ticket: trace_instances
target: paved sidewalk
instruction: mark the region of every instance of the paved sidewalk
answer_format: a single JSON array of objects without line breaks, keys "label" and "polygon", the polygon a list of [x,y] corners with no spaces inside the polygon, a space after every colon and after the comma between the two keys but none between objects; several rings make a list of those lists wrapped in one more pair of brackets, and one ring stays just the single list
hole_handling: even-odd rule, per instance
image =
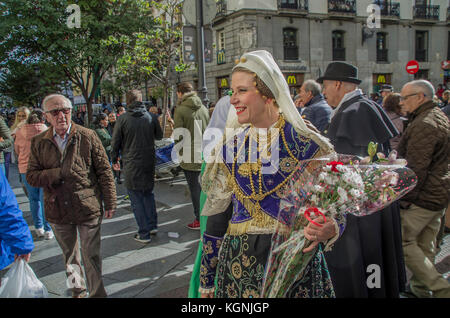
[{"label": "paved sidewalk", "polygon": [[[199,241],[200,232],[191,230],[185,226],[193,220],[193,208],[187,190],[186,181],[180,177],[177,182],[164,181],[156,183],[155,194],[158,216],[159,231],[157,235],[152,237],[152,242],[148,244],[143,244],[133,240],[133,236],[137,231],[137,226],[130,205],[130,201],[125,199],[126,191],[123,184],[118,186],[118,208],[114,217],[103,221],[102,230],[102,244],[101,251],[103,259],[103,274],[106,291],[110,297],[136,298],[147,297],[187,297],[188,286]],[[71,297],[66,286],[66,280],[61,251],[55,239],[51,240],[37,239],[35,233],[28,201],[18,180],[17,165],[12,165],[10,169],[10,182],[26,220],[30,226],[35,242],[35,249],[32,253],[30,264],[37,276],[45,285],[48,289],[50,297],[59,298]],[[174,234],[180,237],[169,237],[169,233]],[[6,269],[1,272],[0,276],[4,275]]]}]

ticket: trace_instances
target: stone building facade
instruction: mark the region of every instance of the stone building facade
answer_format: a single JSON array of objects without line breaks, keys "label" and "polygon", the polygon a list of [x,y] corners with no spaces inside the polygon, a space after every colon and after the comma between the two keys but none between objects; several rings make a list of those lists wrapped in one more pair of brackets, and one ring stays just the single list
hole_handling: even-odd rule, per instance
[{"label": "stone building facade", "polygon": [[[377,92],[383,83],[394,85],[394,90],[399,91],[404,83],[415,78],[426,78],[436,85],[450,80],[447,76],[449,71],[442,68],[442,62],[450,59],[449,0],[397,0],[399,2],[380,0],[217,0],[217,13],[210,26],[212,30],[214,44],[212,61],[206,64],[206,80],[209,101],[215,101],[226,93],[230,85],[230,73],[236,59],[247,51],[262,49],[271,52],[285,75],[293,96],[305,79],[316,79],[323,73],[330,62],[340,60],[351,63],[359,68],[359,76],[363,81],[360,86],[367,94]],[[417,60],[419,64],[419,72],[413,75],[406,72],[406,63],[411,60]],[[196,80],[197,75],[193,72],[187,72],[181,80]]]}]

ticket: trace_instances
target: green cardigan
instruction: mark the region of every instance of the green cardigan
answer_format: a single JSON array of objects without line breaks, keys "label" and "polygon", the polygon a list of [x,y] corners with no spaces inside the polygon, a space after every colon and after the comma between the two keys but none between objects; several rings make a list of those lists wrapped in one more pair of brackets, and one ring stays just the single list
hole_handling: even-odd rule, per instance
[{"label": "green cardigan", "polygon": [[3,139],[4,140],[0,142],[0,164],[5,162],[4,161],[4,156],[3,151],[12,146],[13,144],[13,139],[11,135],[10,130],[4,120],[0,116],[0,135]]}]

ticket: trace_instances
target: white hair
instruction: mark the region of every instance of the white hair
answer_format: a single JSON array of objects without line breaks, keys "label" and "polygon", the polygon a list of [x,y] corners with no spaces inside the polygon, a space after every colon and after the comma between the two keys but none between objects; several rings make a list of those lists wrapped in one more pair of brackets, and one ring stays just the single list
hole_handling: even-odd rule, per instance
[{"label": "white hair", "polygon": [[72,108],[72,104],[70,100],[66,97],[64,95],[58,94],[52,94],[45,97],[42,103],[42,105],[44,112],[48,110],[47,109],[46,105],[48,102],[49,101],[57,97],[63,98],[66,109],[67,108]]},{"label": "white hair", "polygon": [[321,85],[317,82],[314,80],[310,80],[312,79],[305,81],[303,85],[306,92],[311,92],[313,96],[316,96],[320,94],[321,92]]},{"label": "white hair", "polygon": [[428,99],[432,100],[435,94],[435,90],[433,86],[429,81],[425,80],[421,79],[423,80],[415,80],[408,83],[405,85],[410,85],[415,87],[419,92],[423,93],[426,97]]}]

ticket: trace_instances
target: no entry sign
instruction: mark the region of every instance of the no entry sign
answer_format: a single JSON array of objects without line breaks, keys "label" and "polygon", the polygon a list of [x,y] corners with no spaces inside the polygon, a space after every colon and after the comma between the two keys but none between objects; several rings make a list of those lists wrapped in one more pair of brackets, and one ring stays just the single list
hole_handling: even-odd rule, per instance
[{"label": "no entry sign", "polygon": [[418,72],[419,70],[419,63],[417,61],[413,60],[407,63],[406,68],[407,73],[412,74],[414,74]]}]

